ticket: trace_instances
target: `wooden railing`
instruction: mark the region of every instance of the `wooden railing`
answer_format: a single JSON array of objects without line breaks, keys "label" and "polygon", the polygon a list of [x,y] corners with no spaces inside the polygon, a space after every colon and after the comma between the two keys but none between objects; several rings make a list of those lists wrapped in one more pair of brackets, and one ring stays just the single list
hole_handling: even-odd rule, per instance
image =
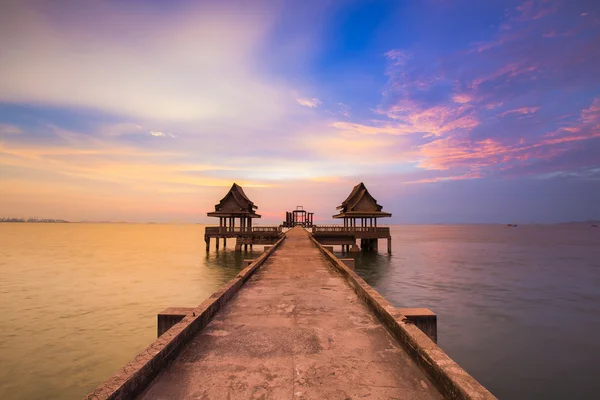
[{"label": "wooden railing", "polygon": [[348,232],[358,232],[381,233],[389,233],[389,227],[345,227],[342,225],[321,225],[317,226],[315,225],[312,229],[313,233],[330,233],[341,232],[339,233]]},{"label": "wooden railing", "polygon": [[280,226],[257,226],[252,228],[253,232],[281,232],[282,230]]},{"label": "wooden railing", "polygon": [[227,227],[209,226],[205,228],[205,234],[216,234],[239,233],[248,233],[246,234],[255,233],[268,233],[266,232],[274,233],[281,232],[281,228],[278,226],[260,226],[252,227],[251,230],[245,227]]}]

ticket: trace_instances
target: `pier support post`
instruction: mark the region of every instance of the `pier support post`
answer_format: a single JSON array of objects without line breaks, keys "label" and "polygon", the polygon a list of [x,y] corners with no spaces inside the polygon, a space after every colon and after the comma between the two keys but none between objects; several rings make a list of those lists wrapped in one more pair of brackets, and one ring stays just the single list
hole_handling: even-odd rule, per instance
[{"label": "pier support post", "polygon": [[220,240],[218,236],[216,239],[216,248],[218,251],[219,247],[219,244]]},{"label": "pier support post", "polygon": [[206,239],[205,237],[206,247],[206,252],[209,252],[210,246],[210,239],[208,236]]},{"label": "pier support post", "polygon": [[181,321],[185,316],[192,313],[194,309],[193,308],[171,307],[163,311],[157,315],[157,337],[159,337],[168,330],[174,325]]},{"label": "pier support post", "polygon": [[243,246],[239,243],[236,243],[235,248],[236,253],[237,251],[241,251],[241,246]]},{"label": "pier support post", "polygon": [[359,252],[360,250],[359,246],[356,243],[352,245],[350,249],[350,252]]},{"label": "pier support post", "polygon": [[392,254],[392,250],[391,237],[389,237],[387,238],[388,250],[388,254]]},{"label": "pier support post", "polygon": [[223,241],[223,247],[226,247],[226,239],[224,236]]},{"label": "pier support post", "polygon": [[433,341],[437,344],[437,315],[428,308],[398,308],[398,311],[402,314],[412,323],[416,326],[423,332]]}]

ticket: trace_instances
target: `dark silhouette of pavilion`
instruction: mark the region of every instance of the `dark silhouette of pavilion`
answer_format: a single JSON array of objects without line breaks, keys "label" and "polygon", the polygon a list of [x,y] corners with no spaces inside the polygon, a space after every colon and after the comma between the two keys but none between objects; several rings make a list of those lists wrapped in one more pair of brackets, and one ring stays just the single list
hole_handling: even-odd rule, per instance
[{"label": "dark silhouette of pavilion", "polygon": [[219,239],[222,238],[225,247],[227,238],[236,238],[236,250],[241,250],[242,244],[246,249],[254,244],[273,244],[279,237],[282,231],[277,227],[253,227],[252,224],[253,219],[262,217],[254,211],[258,208],[247,196],[241,187],[234,182],[231,188],[215,207],[215,211],[206,213],[210,217],[219,217],[219,227],[206,227],[205,232],[205,239],[207,251],[209,250],[211,237],[216,239],[216,248],[219,249]]},{"label": "dark silhouette of pavilion", "polygon": [[354,230],[358,228],[365,230],[377,227],[377,218],[391,217],[393,214],[382,211],[382,206],[378,204],[376,199],[370,194],[363,182],[355,186],[349,196],[336,209],[341,212],[331,217],[344,220],[344,227]]}]

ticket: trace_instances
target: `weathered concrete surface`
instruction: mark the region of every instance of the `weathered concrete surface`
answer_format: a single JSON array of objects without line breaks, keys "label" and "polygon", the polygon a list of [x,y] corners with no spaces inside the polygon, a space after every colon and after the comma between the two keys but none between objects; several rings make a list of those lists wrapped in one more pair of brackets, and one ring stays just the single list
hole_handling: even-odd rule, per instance
[{"label": "weathered concrete surface", "polygon": [[344,399],[365,398],[388,399],[437,399],[441,397],[434,387],[404,351],[340,276],[331,270],[326,259],[309,239],[306,231],[298,227],[287,232],[288,238],[205,328],[195,336],[175,361],[158,376],[140,398],[149,399],[195,398],[200,399]]}]

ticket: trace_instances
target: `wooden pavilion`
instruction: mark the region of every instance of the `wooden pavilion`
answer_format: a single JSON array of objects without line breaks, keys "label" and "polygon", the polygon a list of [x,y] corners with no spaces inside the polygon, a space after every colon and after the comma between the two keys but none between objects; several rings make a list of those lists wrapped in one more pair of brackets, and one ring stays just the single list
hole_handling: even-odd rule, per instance
[{"label": "wooden pavilion", "polygon": [[228,193],[221,199],[219,203],[215,205],[215,211],[206,214],[210,217],[219,217],[219,227],[226,231],[232,232],[236,231],[236,219],[239,219],[239,226],[237,230],[241,232],[248,231],[252,231],[252,219],[262,217],[254,211],[258,208],[246,195],[241,187],[234,182]]},{"label": "wooden pavilion", "polygon": [[205,234],[206,249],[209,250],[211,237],[216,239],[216,248],[219,249],[219,239],[222,239],[225,247],[227,238],[236,238],[235,250],[241,250],[242,244],[247,251],[248,245],[252,248],[253,244],[273,244],[279,237],[281,233],[281,229],[277,227],[253,227],[252,224],[253,219],[262,217],[254,211],[258,208],[246,195],[241,187],[234,182],[231,188],[215,207],[215,211],[206,214],[210,217],[215,217],[219,218],[219,226],[210,227],[206,227]]},{"label": "wooden pavilion", "polygon": [[290,212],[286,211],[286,218],[282,225],[284,227],[293,227],[298,225],[307,228],[311,228],[313,225],[313,221],[314,213],[304,210],[302,206],[297,206],[296,209]]},{"label": "wooden pavilion", "polygon": [[378,204],[376,199],[370,194],[365,185],[361,182],[353,188],[350,194],[336,210],[340,210],[338,214],[331,216],[336,219],[343,219],[343,226],[336,225],[332,226],[315,226],[313,229],[313,235],[321,244],[337,244],[342,245],[344,249],[351,251],[357,251],[356,239],[361,239],[361,249],[372,249],[374,250],[378,248],[378,239],[382,238],[388,240],[388,252],[391,252],[391,237],[389,227],[377,227],[377,219],[382,218],[391,217],[392,213],[382,212],[382,206]]},{"label": "wooden pavilion", "polygon": [[344,227],[351,230],[368,230],[368,228],[377,228],[377,218],[391,217],[393,214],[382,211],[382,206],[378,204],[376,199],[370,194],[363,182],[355,186],[349,196],[335,209],[340,210],[339,214],[333,215],[333,218],[344,220]]}]

